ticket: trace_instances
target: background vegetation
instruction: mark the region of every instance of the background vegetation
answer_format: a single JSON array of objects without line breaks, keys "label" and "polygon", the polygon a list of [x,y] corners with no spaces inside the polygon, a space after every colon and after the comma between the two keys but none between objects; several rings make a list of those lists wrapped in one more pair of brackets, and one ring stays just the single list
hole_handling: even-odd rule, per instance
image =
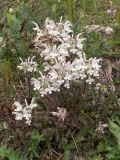
[{"label": "background vegetation", "polygon": [[[14,0],[0,0],[0,37],[3,37],[3,42],[0,38],[0,154],[1,160],[63,160],[120,160],[120,100],[119,102],[120,94],[120,0]],[[33,21],[37,22],[41,29],[44,25],[44,22],[47,16],[56,21],[59,21],[61,15],[64,20],[70,20],[73,24],[74,31],[78,33],[86,26],[93,24],[98,24],[104,26],[109,26],[114,29],[114,33],[111,35],[106,35],[103,33],[98,33],[94,32],[87,34],[86,32],[87,40],[85,47],[87,57],[99,57],[103,58],[103,67],[104,75],[102,78],[103,84],[103,90],[97,95],[91,93],[88,88],[87,93],[83,93],[84,103],[77,104],[76,99],[73,99],[68,103],[61,97],[61,104],[66,105],[75,109],[75,107],[80,108],[80,110],[74,118],[74,116],[65,124],[59,124],[59,122],[51,122],[45,114],[43,109],[45,109],[50,105],[58,105],[59,102],[55,101],[56,97],[45,99],[38,97],[37,101],[39,106],[35,114],[38,119],[35,118],[32,125],[28,126],[23,123],[16,122],[13,115],[11,113],[13,108],[12,105],[15,97],[25,97],[29,99],[27,82],[23,80],[23,75],[20,75],[17,70],[17,66],[19,63],[19,57],[27,58],[28,56],[32,54],[36,55],[32,42],[35,35],[32,22]],[[100,121],[103,124],[108,124],[108,127],[102,132],[96,129]],[[115,87],[115,91],[111,90],[106,86]],[[23,83],[26,84],[26,89],[23,91]],[[110,78],[111,74],[113,78],[113,82],[111,82]],[[91,99],[95,96],[95,104]],[[106,12],[109,8],[111,12]],[[68,94],[65,92],[64,96]]]}]

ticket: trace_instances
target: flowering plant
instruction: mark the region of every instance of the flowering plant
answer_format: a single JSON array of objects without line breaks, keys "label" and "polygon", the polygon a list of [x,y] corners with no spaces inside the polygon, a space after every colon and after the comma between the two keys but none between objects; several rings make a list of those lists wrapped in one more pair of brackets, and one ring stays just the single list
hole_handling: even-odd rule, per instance
[{"label": "flowering plant", "polygon": [[[84,3],[85,0],[78,1],[74,0],[60,1],[37,1],[34,0],[30,1],[17,1],[11,4],[11,1],[1,2],[1,13],[0,26],[1,30],[0,35],[0,93],[0,139],[1,143],[0,152],[0,158],[4,154],[3,160],[7,158],[12,160],[49,159],[53,160],[60,159],[72,160],[83,159],[113,159],[118,160],[120,157],[119,146],[116,140],[119,135],[120,117],[120,60],[119,53],[120,47],[119,30],[119,8],[108,1],[101,0],[99,1],[91,1],[89,0]],[[58,20],[61,14],[66,18],[65,22],[62,18]],[[44,18],[49,15],[53,20],[47,18],[44,24]],[[111,9],[116,9],[115,14],[108,10]],[[71,22],[67,20],[67,18],[71,20]],[[32,19],[36,22],[31,22]]]},{"label": "flowering plant", "polygon": [[[79,83],[84,80],[84,81],[90,85],[95,84],[96,84],[96,79],[98,79],[101,68],[101,67],[100,63],[101,59],[93,58],[87,59],[83,48],[84,46],[85,38],[83,38],[82,33],[79,33],[76,37],[74,34],[72,28],[71,30],[72,25],[70,21],[62,22],[62,18],[61,18],[59,23],[55,23],[54,21],[47,18],[45,22],[45,27],[42,31],[39,27],[37,23],[33,22],[35,26],[33,29],[37,32],[37,34],[34,40],[34,44],[36,51],[42,59],[44,68],[43,71],[42,71],[38,69],[38,65],[34,60],[34,55],[30,60],[30,57],[24,61],[20,58],[21,62],[21,64],[17,68],[25,73],[33,72],[37,72],[38,74],[31,77],[31,84],[33,85],[33,89],[34,91],[38,91],[41,97],[43,97],[46,95],[51,94],[55,92],[61,92],[61,88],[63,88],[70,89],[72,83]],[[67,112],[66,109],[58,107],[58,113],[56,112],[50,112],[54,115],[55,115],[61,119],[64,120]],[[16,116],[17,121],[18,120],[23,118],[21,117],[26,117],[26,120],[28,120],[27,115],[23,113],[24,112],[18,114],[15,109],[15,111],[13,112]],[[19,103],[15,102],[15,106]],[[31,121],[29,117],[29,125]],[[30,113],[29,114],[31,113],[32,109],[30,109]],[[62,111],[66,113],[62,114]]]}]

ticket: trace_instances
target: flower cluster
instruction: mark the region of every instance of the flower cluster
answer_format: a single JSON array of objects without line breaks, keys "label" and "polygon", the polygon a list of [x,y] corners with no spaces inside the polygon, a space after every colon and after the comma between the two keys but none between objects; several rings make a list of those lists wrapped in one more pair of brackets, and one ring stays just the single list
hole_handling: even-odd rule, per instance
[{"label": "flower cluster", "polygon": [[[83,38],[82,33],[77,34],[79,35],[75,35],[74,36],[72,28],[71,30],[72,25],[69,20],[64,23],[62,22],[62,18],[61,18],[59,23],[55,23],[54,21],[47,18],[45,22],[45,27],[41,30],[39,27],[37,23],[33,22],[35,26],[33,29],[37,32],[36,36],[34,40],[34,45],[36,50],[40,57],[40,61],[42,59],[44,68],[42,73],[38,68],[38,64],[34,61],[34,56],[30,58],[30,57],[24,61],[20,58],[21,62],[19,66],[17,68],[25,73],[38,72],[31,79],[31,83],[33,86],[34,90],[39,92],[42,98],[45,95],[50,94],[57,91],[58,93],[61,89],[61,87],[64,87],[68,89],[70,88],[72,82],[79,82],[83,80],[90,85],[94,83],[97,78],[99,78],[99,74],[101,67],[100,63],[101,59],[93,58],[87,59],[83,48],[84,46],[85,38]],[[17,120],[21,120],[25,119],[27,124],[31,124],[31,119],[32,109],[36,107],[37,106],[34,102],[34,98],[33,98],[30,105],[29,106],[26,100],[25,101],[25,107],[22,106],[19,102],[15,101],[14,105],[16,108],[13,112],[14,115],[15,113],[15,119]],[[64,121],[65,118],[67,114],[67,110],[65,108],[61,108],[57,107],[57,112],[51,112],[52,115],[57,116],[60,120]],[[97,89],[100,85],[96,85]]]},{"label": "flower cluster", "polygon": [[28,57],[29,58],[24,61],[20,58],[21,62],[19,66],[18,65],[18,69],[24,72],[25,73],[29,72],[33,72],[37,71],[37,68],[38,64],[34,61],[33,61],[35,57],[33,56],[32,58]]},{"label": "flower cluster", "polygon": [[24,107],[17,101],[15,101],[13,105],[15,108],[13,112],[11,112],[15,115],[15,119],[18,120],[23,120],[23,117],[26,121],[26,123],[30,125],[31,123],[32,115],[31,117],[32,112],[32,108],[33,109],[38,106],[37,105],[34,101],[35,101],[35,99],[34,97],[31,101],[31,104],[28,104],[27,100],[25,98],[25,107]]},{"label": "flower cluster", "polygon": [[43,73],[39,71],[40,75],[40,76],[36,78],[34,76],[31,81],[33,85],[35,90],[39,91],[40,95],[43,96],[47,94],[51,94],[54,91],[60,91],[60,87],[63,86],[69,89],[70,87],[71,81],[79,80],[83,80],[83,79],[89,84],[91,84],[95,82],[95,78],[99,77],[99,72],[101,67],[99,63],[101,59],[93,58],[87,59],[83,50],[83,47],[85,39],[80,32],[77,36],[73,35],[73,31],[71,28],[72,24],[68,21],[67,20],[64,24],[61,19],[59,23],[55,23],[54,21],[47,18],[45,22],[45,27],[42,31],[34,21],[35,26],[34,30],[37,31],[37,35],[34,40],[35,47],[40,56],[43,60],[44,69]]}]

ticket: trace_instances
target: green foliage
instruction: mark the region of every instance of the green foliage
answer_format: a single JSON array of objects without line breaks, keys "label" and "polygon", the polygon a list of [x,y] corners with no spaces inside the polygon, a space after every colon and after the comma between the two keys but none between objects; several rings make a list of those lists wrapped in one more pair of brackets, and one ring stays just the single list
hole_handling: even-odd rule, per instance
[{"label": "green foliage", "polygon": [[40,143],[45,141],[45,139],[43,135],[44,134],[38,134],[40,133],[35,131],[31,133],[30,134],[30,138],[28,142],[27,143],[26,148],[24,153],[26,158],[27,159],[31,160],[36,157],[39,157],[40,146],[39,148]]},{"label": "green foliage", "polygon": [[16,34],[19,32],[20,26],[20,22],[17,18],[16,15],[9,13],[7,13],[7,18],[8,24],[11,30]]},{"label": "green foliage", "polygon": [[115,16],[116,23],[117,23],[120,28],[120,8],[118,9],[117,10]]},{"label": "green foliage", "polygon": [[64,150],[64,160],[69,160],[70,156],[71,151],[70,153],[70,151],[73,149],[75,149],[75,148],[74,144],[70,143],[68,143],[66,138],[64,137],[62,137],[60,144],[60,148]]},{"label": "green foliage", "polygon": [[115,138],[118,145],[118,149],[120,150],[120,130],[119,126],[111,121],[109,127],[111,133],[112,133]]},{"label": "green foliage", "polygon": [[106,153],[105,156],[107,160],[119,160],[120,154],[120,130],[119,126],[115,123],[111,121],[109,123],[109,129],[112,134],[113,135],[109,134],[105,139],[101,141],[97,147],[99,152]]},{"label": "green foliage", "polygon": [[0,148],[0,157],[5,158],[7,158],[9,160],[22,160],[22,159],[19,152],[14,150],[11,148],[7,148],[7,146],[3,146],[1,147]]}]

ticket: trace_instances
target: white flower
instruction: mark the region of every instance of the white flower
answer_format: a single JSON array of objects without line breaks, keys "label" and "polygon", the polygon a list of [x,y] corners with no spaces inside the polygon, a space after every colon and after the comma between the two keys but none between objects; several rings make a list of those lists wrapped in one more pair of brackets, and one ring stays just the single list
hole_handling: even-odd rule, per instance
[{"label": "white flower", "polygon": [[89,59],[92,61],[92,68],[98,70],[102,67],[100,66],[99,63],[101,60],[102,59],[97,59],[96,57],[94,58]]},{"label": "white flower", "polygon": [[56,71],[53,69],[48,72],[50,80],[51,79],[52,80],[56,80],[58,78],[58,74],[57,71]]},{"label": "white flower", "polygon": [[101,86],[100,82],[99,84],[98,82],[95,87],[96,90],[99,90]]},{"label": "white flower", "polygon": [[31,125],[31,118],[30,118],[26,120],[26,124]]},{"label": "white flower", "polygon": [[70,21],[66,21],[64,24],[64,31],[68,33],[68,34],[73,32],[72,28],[71,30],[72,25]]},{"label": "white flower", "polygon": [[14,106],[17,108],[13,111],[17,111],[15,112],[19,111],[22,111],[22,106],[19,102],[15,101],[13,105]]},{"label": "white flower", "polygon": [[25,100],[25,104],[23,107],[19,102],[15,101],[13,105],[14,106],[16,107],[12,113],[15,115],[15,119],[18,120],[23,120],[23,117],[26,121],[26,123],[30,125],[32,117],[31,115],[32,113],[32,109],[33,109],[38,106],[37,105],[35,102],[35,98],[32,98],[31,102],[29,105],[26,99]]},{"label": "white flower", "polygon": [[73,52],[71,53],[76,54],[77,50],[78,49],[72,48],[71,47],[70,52]]},{"label": "white flower", "polygon": [[35,42],[37,42],[41,36],[44,36],[44,34],[42,30],[41,30],[36,22],[32,21],[32,23],[36,26],[32,29],[35,31],[37,31],[37,35],[34,41]]},{"label": "white flower", "polygon": [[82,38],[82,34],[80,34],[82,33],[78,34],[76,38],[77,42],[77,46],[81,51],[83,49],[83,45],[85,40],[85,38]]},{"label": "white flower", "polygon": [[42,32],[41,31],[37,23],[33,21],[31,22],[36,26],[32,29],[38,32]]},{"label": "white flower", "polygon": [[89,78],[85,81],[91,85],[94,81],[95,80],[89,77]]},{"label": "white flower", "polygon": [[15,113],[15,119],[18,120],[22,120],[23,118],[23,114],[18,112],[13,112],[14,115]]},{"label": "white flower", "polygon": [[68,81],[66,81],[64,85],[64,87],[67,87],[65,88],[70,89],[70,82]]},{"label": "white flower", "polygon": [[67,110],[64,108],[59,108],[58,106],[57,110],[59,111],[55,112],[50,112],[54,115],[52,116],[57,116],[59,119],[60,120],[64,121],[66,116],[67,116]]},{"label": "white flower", "polygon": [[32,111],[30,107],[26,107],[22,110],[23,116],[26,120],[31,119],[31,113]]},{"label": "white flower", "polygon": [[40,90],[41,86],[41,82],[37,79],[33,78],[31,80],[31,84],[35,85],[34,86],[34,90]]},{"label": "white flower", "polygon": [[37,107],[37,104],[35,102],[35,97],[33,97],[30,104],[30,108],[33,109]]},{"label": "white flower", "polygon": [[28,108],[32,109],[38,106],[37,105],[35,102],[35,98],[33,97],[30,104],[28,106],[28,103],[26,99],[25,100],[26,108]]},{"label": "white flower", "polygon": [[29,72],[33,72],[37,71],[37,68],[38,64],[32,60],[36,57],[33,56],[30,60],[30,57],[27,57],[29,58],[24,61],[20,58],[21,62],[19,66],[18,65],[18,69],[23,71],[24,73]]},{"label": "white flower", "polygon": [[45,92],[51,94],[52,92],[53,90],[54,92],[54,88],[52,86],[48,85],[46,89],[45,87]]},{"label": "white flower", "polygon": [[47,31],[51,30],[55,30],[54,29],[56,26],[53,20],[51,20],[48,18],[46,18],[45,23],[45,28],[49,30]]}]

